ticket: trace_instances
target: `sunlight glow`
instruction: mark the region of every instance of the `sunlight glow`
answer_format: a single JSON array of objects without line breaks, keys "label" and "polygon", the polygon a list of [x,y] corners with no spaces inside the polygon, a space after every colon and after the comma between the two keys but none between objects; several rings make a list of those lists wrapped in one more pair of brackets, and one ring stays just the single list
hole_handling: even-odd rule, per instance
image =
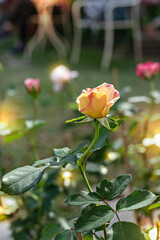
[{"label": "sunlight glow", "polygon": [[71,178],[71,172],[69,171],[64,171],[62,174],[63,179],[66,179]]},{"label": "sunlight glow", "polygon": [[71,179],[72,173],[69,171],[66,171],[62,172],[62,177],[64,181],[64,183],[63,183],[65,187],[69,187],[71,184]]},{"label": "sunlight glow", "polygon": [[109,160],[113,161],[119,158],[119,153],[115,152],[108,152],[108,155],[107,156]]},{"label": "sunlight glow", "polygon": [[152,138],[144,138],[142,142],[143,146],[147,147],[153,145],[154,143],[154,139]]},{"label": "sunlight glow", "polygon": [[101,166],[100,168],[100,172],[102,175],[106,175],[108,172],[108,168],[104,166]]},{"label": "sunlight glow", "polygon": [[71,180],[69,178],[64,180],[64,185],[65,187],[69,187],[71,183]]},{"label": "sunlight glow", "polygon": [[0,199],[0,215],[3,214],[4,214],[8,215],[14,212],[18,207],[17,200],[16,202],[15,198],[6,196],[2,196]]},{"label": "sunlight glow", "polygon": [[160,148],[160,134],[155,134],[154,139],[154,144],[158,147]]},{"label": "sunlight glow", "polygon": [[149,231],[149,236],[151,240],[156,240],[157,238],[157,228],[155,227]]}]

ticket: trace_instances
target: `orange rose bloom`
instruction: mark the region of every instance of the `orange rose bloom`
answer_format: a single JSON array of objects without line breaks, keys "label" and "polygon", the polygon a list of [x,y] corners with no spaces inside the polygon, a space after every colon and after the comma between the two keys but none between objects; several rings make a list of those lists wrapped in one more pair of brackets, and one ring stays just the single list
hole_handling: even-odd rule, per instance
[{"label": "orange rose bloom", "polygon": [[109,110],[114,103],[120,98],[119,92],[115,89],[113,85],[105,83],[104,83],[99,86],[95,88],[92,89],[88,88],[87,89],[82,91],[81,95],[78,97],[76,103],[77,101],[78,107],[80,112],[93,118],[101,118],[106,116],[109,112]]}]

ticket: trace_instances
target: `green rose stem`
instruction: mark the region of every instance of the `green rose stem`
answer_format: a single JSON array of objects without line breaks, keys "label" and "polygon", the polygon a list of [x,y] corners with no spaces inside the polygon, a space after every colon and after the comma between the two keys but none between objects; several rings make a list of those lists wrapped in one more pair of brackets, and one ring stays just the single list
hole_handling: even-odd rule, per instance
[{"label": "green rose stem", "polygon": [[151,91],[155,91],[155,86],[154,79],[153,78],[149,80],[150,89]]},{"label": "green rose stem", "polygon": [[[35,130],[34,128],[31,134],[30,143],[33,155],[35,161],[39,160],[39,158],[38,153],[36,149],[35,138]],[[33,124],[35,127],[37,115],[38,103],[37,97],[34,97],[34,101],[33,116]]]},{"label": "green rose stem", "polygon": [[[86,173],[85,175],[85,170],[84,161],[86,157],[90,155],[91,151],[95,145],[98,139],[99,135],[99,123],[96,119],[95,121],[95,135],[93,140],[91,144],[84,153],[81,157],[79,161],[77,161],[77,164],[79,168],[86,185],[90,193],[91,191],[92,193],[92,189],[87,178]],[[103,202],[108,205],[115,213],[118,220],[119,221],[123,236],[124,240],[126,240],[122,225],[119,217],[117,211],[112,208],[108,203],[109,202],[105,201]],[[107,240],[107,237],[106,224],[104,224],[103,229],[104,235],[104,239]]]},{"label": "green rose stem", "polygon": [[[92,189],[90,185],[86,175],[85,173],[85,169],[84,162],[85,158],[89,155],[91,150],[92,150],[96,143],[98,139],[99,135],[99,123],[96,119],[95,122],[95,135],[93,140],[91,144],[84,153],[81,157],[80,159],[77,163],[77,164],[79,168],[86,185],[90,193],[91,191],[92,193]],[[103,228],[105,240],[107,240],[107,236],[106,225],[104,224]],[[115,210],[116,217],[117,215],[118,220],[120,223],[121,226],[121,222],[116,211]],[[124,234],[122,226],[121,227],[122,230],[123,236]],[[125,237],[124,235],[124,240],[126,240]]]},{"label": "green rose stem", "polygon": [[[93,140],[91,144],[84,153],[81,157],[79,161],[77,163],[78,166],[82,175],[82,176],[89,191],[90,192],[92,192],[92,189],[90,185],[86,175],[85,173],[85,169],[84,162],[85,158],[89,155],[91,150],[92,150],[96,143],[98,139],[99,135],[99,123],[96,119],[95,122],[95,135]],[[104,234],[105,240],[107,240],[106,224],[105,226],[104,224]]]},{"label": "green rose stem", "polygon": [[103,228],[104,236],[105,240],[107,240],[107,235],[106,224],[104,224]]},{"label": "green rose stem", "polygon": [[116,210],[113,209],[108,202],[109,201],[105,201],[103,202],[107,205],[114,211],[117,218],[119,222],[122,233],[124,240],[126,240],[126,239],[122,225],[121,221]]},{"label": "green rose stem", "polygon": [[90,193],[91,191],[92,193],[92,190],[87,178],[87,177],[85,173],[85,168],[84,161],[86,157],[90,154],[90,152],[93,148],[98,139],[99,133],[99,123],[96,119],[95,122],[95,135],[93,140],[91,144],[84,153],[79,160],[78,162],[77,160],[77,164],[79,168],[83,178],[87,187]]}]

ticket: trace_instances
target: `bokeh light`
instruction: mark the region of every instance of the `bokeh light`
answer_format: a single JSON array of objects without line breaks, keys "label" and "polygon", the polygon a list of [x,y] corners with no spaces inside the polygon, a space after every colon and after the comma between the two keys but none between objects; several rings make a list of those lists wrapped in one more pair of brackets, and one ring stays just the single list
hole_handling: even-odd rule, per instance
[{"label": "bokeh light", "polygon": [[151,240],[157,240],[157,228],[155,227],[149,231],[149,236]]},{"label": "bokeh light", "polygon": [[160,134],[155,134],[154,139],[154,144],[158,147],[160,148]]},{"label": "bokeh light", "polygon": [[69,187],[71,185],[71,181],[72,173],[71,172],[67,170],[68,171],[63,171],[62,174],[62,176],[64,183],[63,183],[65,187]]}]

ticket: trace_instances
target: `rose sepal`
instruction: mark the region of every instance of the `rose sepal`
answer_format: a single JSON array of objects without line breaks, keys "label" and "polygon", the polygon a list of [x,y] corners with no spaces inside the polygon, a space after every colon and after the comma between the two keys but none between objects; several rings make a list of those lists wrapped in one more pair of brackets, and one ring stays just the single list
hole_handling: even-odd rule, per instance
[{"label": "rose sepal", "polygon": [[82,116],[74,119],[68,120],[64,123],[72,123],[70,122],[79,123],[86,123],[90,122],[94,120],[95,119],[88,116]]},{"label": "rose sepal", "polygon": [[115,119],[108,116],[101,118],[97,118],[98,123],[99,122],[105,127],[109,130],[112,131],[117,131],[117,130],[119,126],[123,120],[121,119]]}]

